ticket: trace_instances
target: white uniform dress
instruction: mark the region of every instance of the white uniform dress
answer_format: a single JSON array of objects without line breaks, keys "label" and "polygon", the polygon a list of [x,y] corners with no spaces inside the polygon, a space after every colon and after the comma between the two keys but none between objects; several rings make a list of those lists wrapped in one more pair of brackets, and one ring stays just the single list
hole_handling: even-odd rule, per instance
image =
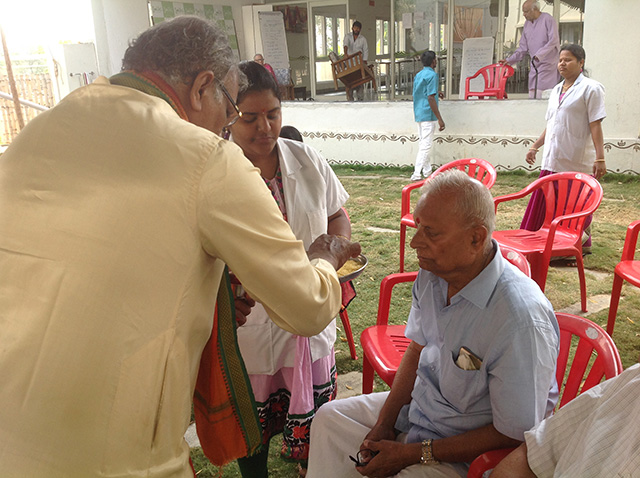
[{"label": "white uniform dress", "polygon": [[[274,325],[261,305],[257,304],[248,317],[246,324],[238,329],[238,338],[241,352],[251,380],[264,432],[264,441],[285,429],[283,454],[286,458],[306,460],[308,452],[308,428],[318,406],[333,398],[335,390],[335,362],[333,347],[336,337],[336,327],[335,320],[319,334],[310,338],[301,337],[290,333]],[[349,197],[339,180],[324,158],[314,149],[299,142],[280,138],[277,143],[286,217],[296,237],[301,240],[306,248],[320,235],[327,232],[327,218],[339,211]]]},{"label": "white uniform dress", "polygon": [[558,84],[553,90],[549,99],[546,117],[547,121],[542,166],[542,170],[557,172],[575,171],[592,174],[596,154],[590,128],[590,123],[606,118],[604,87],[598,82],[580,74],[573,84],[560,100],[560,95],[563,82]]}]

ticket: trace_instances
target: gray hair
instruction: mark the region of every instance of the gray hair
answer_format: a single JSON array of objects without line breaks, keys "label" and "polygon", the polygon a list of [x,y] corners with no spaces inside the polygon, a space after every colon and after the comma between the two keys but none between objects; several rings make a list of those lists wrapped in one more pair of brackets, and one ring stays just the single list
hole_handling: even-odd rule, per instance
[{"label": "gray hair", "polygon": [[538,0],[533,0],[535,1],[531,2],[531,5],[530,5],[533,10],[537,10],[540,11],[540,4]]},{"label": "gray hair", "polygon": [[122,70],[151,71],[159,75],[170,84],[175,85],[179,83],[191,84],[199,72],[210,70],[221,83],[230,71],[237,68],[237,63],[234,57],[226,35],[218,26],[211,22],[194,16],[180,16],[171,20],[160,23],[148,29],[131,42],[124,56]]},{"label": "gray hair", "polygon": [[481,225],[487,229],[489,241],[495,228],[495,208],[492,196],[487,187],[461,170],[454,169],[435,175],[426,181],[421,192],[423,197],[434,195],[446,195],[451,202],[453,215],[463,224],[473,227]]}]

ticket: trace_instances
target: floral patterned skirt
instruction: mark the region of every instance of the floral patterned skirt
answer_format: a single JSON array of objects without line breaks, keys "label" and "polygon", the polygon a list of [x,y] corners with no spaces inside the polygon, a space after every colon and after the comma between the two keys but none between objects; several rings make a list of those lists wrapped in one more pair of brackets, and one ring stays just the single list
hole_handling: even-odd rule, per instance
[{"label": "floral patterned skirt", "polygon": [[273,435],[283,433],[281,455],[285,460],[299,462],[305,465],[308,458],[310,430],[311,422],[317,409],[323,404],[335,398],[336,392],[336,377],[335,356],[332,348],[329,355],[312,362],[308,338],[296,337],[296,367],[283,367],[273,375],[250,375],[253,390],[263,431],[263,444],[267,444]]}]

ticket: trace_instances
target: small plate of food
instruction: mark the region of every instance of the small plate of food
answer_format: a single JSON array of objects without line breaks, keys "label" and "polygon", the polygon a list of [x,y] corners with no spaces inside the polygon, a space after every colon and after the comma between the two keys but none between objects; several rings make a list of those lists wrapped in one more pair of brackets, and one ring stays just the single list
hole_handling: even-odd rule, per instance
[{"label": "small plate of food", "polygon": [[368,263],[368,259],[363,255],[361,254],[354,258],[350,258],[337,272],[339,279],[340,283],[344,283],[354,279],[358,277],[364,270]]}]

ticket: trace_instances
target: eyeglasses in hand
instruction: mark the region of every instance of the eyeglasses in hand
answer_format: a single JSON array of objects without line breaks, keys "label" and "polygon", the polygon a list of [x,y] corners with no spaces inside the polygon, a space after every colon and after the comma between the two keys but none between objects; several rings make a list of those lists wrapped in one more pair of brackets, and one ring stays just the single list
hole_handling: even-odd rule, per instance
[{"label": "eyeglasses in hand", "polygon": [[355,458],[349,454],[349,458],[359,467],[362,467],[367,465],[379,452],[368,449],[362,449],[357,453]]}]

